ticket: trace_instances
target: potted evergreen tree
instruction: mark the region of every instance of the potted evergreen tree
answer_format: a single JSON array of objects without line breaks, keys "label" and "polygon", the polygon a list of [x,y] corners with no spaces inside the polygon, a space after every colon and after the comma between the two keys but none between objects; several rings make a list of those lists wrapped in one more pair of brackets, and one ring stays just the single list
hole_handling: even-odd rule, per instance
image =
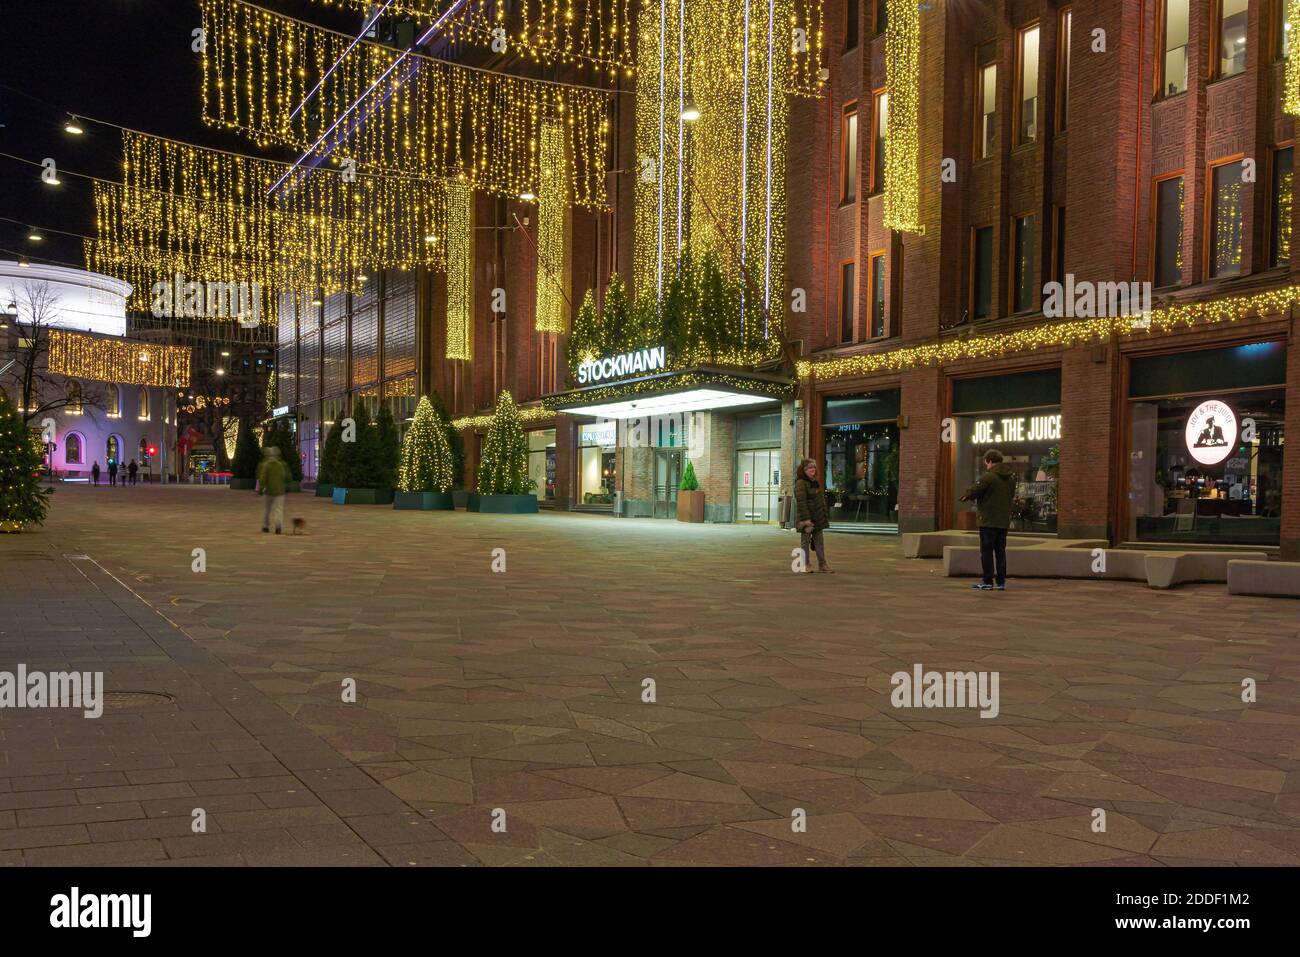
[{"label": "potted evergreen tree", "polygon": [[402,442],[393,503],[395,509],[452,510],[452,453],[447,437],[445,424],[427,397],[421,397],[410,428]]},{"label": "potted evergreen tree", "polygon": [[43,524],[47,512],[50,489],[41,487],[39,479],[43,465],[44,451],[37,442],[37,435],[29,430],[5,390],[0,389],[0,532],[20,533],[25,525]]},{"label": "potted evergreen tree", "polygon": [[232,467],[232,477],[229,484],[231,489],[242,490],[251,490],[255,488],[257,468],[260,460],[260,445],[254,433],[254,426],[247,420],[241,420]]},{"label": "potted evergreen tree", "polygon": [[689,522],[698,523],[704,521],[704,515],[705,493],[699,489],[699,485],[692,462],[688,461],[679,486],[677,501],[677,520],[681,522]]},{"label": "potted evergreen tree", "polygon": [[342,444],[341,440],[342,430],[341,424],[336,422],[330,426],[323,447],[318,471],[315,495],[321,497],[332,498],[334,486],[334,472],[340,457]]},{"label": "potted evergreen tree", "polygon": [[465,507],[467,498],[465,487],[465,460],[464,437],[460,430],[451,425],[449,412],[439,394],[435,391],[428,396],[434,412],[442,424],[451,454],[451,488],[454,508]]},{"label": "potted evergreen tree", "polygon": [[371,419],[364,403],[358,403],[353,415],[354,425],[353,442],[343,441],[337,464],[333,468],[335,482],[332,497],[333,504],[380,504],[387,505],[392,503],[392,488],[383,485],[384,471],[378,431]]},{"label": "potted evergreen tree", "polygon": [[507,513],[535,513],[539,511],[537,497],[531,493],[537,483],[528,477],[528,445],[519,417],[518,409],[510,393],[502,391],[484,440],[482,458],[478,467],[478,492],[468,497],[467,507],[469,511]]},{"label": "potted evergreen tree", "polygon": [[380,409],[375,423],[378,467],[378,489],[388,489],[386,495],[390,496],[396,485],[401,443],[401,437],[393,415],[386,403]]}]

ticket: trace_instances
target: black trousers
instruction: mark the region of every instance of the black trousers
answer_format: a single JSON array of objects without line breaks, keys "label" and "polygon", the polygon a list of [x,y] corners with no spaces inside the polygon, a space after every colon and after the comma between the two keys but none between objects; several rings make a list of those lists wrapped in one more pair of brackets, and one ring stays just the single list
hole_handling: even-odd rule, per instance
[{"label": "black trousers", "polygon": [[981,563],[984,585],[1006,585],[1006,548],[1008,533],[1007,528],[979,527]]}]

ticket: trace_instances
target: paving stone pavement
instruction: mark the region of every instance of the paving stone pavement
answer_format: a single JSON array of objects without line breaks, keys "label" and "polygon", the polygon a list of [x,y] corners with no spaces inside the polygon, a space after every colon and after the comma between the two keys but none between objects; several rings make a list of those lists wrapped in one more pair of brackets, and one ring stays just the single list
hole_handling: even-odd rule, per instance
[{"label": "paving stone pavement", "polygon": [[[699,864],[1018,865],[1300,865],[1300,603],[1228,595],[1221,585],[1154,592],[1136,583],[1015,581],[1006,593],[980,593],[944,578],[936,562],[902,560],[892,539],[828,535],[833,576],[791,574],[792,533],[769,527],[705,526],[571,514],[495,516],[335,506],[307,495],[291,495],[287,514],[306,519],[305,535],[262,535],[257,497],[216,487],[61,488],[46,528],[0,539],[0,667],[104,669],[109,690],[163,692],[176,701],[142,708],[112,707],[97,721],[64,711],[0,712],[0,864],[160,863],[175,864],[695,865]],[[889,676],[918,662],[927,670],[998,671],[1001,710],[990,720],[971,709],[894,709]],[[192,808],[207,810],[208,833],[191,833]],[[1242,679],[1258,681],[1258,702],[1242,703]],[[192,571],[192,549],[206,549],[206,572]],[[506,572],[491,571],[494,548],[505,548]],[[656,680],[656,702],[642,701],[643,679]],[[347,678],[356,680],[356,704],[341,700]],[[1092,831],[1095,808],[1106,810],[1106,831]],[[806,831],[791,828],[795,808],[806,813]],[[505,812],[505,832],[492,830],[493,810]]]}]

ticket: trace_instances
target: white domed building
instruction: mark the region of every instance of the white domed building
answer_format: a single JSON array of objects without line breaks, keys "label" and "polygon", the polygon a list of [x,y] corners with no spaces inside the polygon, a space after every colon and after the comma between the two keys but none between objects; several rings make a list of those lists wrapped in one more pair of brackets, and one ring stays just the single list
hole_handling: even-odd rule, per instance
[{"label": "white domed building", "polygon": [[48,442],[48,461],[56,477],[69,481],[89,481],[96,462],[101,470],[100,484],[108,484],[110,462],[120,467],[122,482],[132,459],[137,463],[140,482],[159,481],[163,475],[175,474],[176,391],[189,385],[189,349],[127,338],[126,302],[132,291],[131,284],[111,277],[74,268],[0,260],[0,386],[22,410],[31,428],[43,430]]}]

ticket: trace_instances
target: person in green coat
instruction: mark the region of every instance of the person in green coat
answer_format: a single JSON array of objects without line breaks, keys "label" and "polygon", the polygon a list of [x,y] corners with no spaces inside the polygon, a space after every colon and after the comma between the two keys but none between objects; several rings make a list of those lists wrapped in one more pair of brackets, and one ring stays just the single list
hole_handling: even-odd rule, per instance
[{"label": "person in green coat", "polygon": [[813,573],[810,546],[817,552],[820,572],[832,573],[825,559],[823,531],[830,525],[825,493],[818,480],[818,466],[814,459],[803,459],[796,471],[796,480],[794,484],[794,494],[796,509],[795,527],[801,532],[801,545],[804,553],[806,573]]},{"label": "person in green coat", "polygon": [[262,532],[270,532],[270,525],[274,522],[275,534],[282,534],[282,528],[285,498],[291,477],[288,465],[281,456],[279,448],[275,446],[268,446],[262,449],[262,460],[258,467],[256,475],[259,495],[263,496],[265,501]]},{"label": "person in green coat", "polygon": [[982,582],[971,587],[977,590],[1006,590],[1006,545],[1017,481],[1016,471],[1003,463],[1003,454],[998,449],[989,449],[984,456],[985,472],[977,482],[969,488],[961,498],[963,502],[976,503],[980,539]]}]

